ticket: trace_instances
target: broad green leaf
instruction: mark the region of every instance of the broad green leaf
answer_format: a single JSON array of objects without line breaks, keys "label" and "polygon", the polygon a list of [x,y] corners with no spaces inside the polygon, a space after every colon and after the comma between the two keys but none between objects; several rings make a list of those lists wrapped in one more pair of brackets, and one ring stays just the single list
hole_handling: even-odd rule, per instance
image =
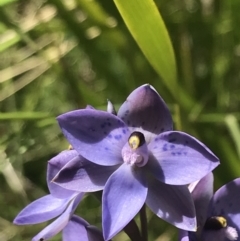
[{"label": "broad green leaf", "polygon": [[235,144],[239,158],[240,158],[240,129],[239,127],[237,118],[233,115],[227,115],[225,119],[226,124],[229,130],[231,136]]},{"label": "broad green leaf", "polygon": [[176,67],[175,58],[172,46],[167,30],[160,14],[156,6],[152,0],[114,0],[117,7],[132,35],[150,63],[157,72],[162,78],[166,85],[168,87],[172,94],[176,93],[177,82],[176,81]]}]

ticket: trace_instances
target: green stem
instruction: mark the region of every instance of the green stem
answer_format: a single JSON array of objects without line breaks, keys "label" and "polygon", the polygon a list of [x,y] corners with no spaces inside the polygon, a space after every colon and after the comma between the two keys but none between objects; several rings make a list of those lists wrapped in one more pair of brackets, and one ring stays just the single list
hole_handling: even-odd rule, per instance
[{"label": "green stem", "polygon": [[141,227],[142,237],[142,241],[148,241],[148,230],[147,223],[146,208],[145,204],[144,204],[140,211],[140,215]]},{"label": "green stem", "polygon": [[138,241],[142,240],[140,232],[138,227],[134,219],[132,219],[125,227],[124,229],[123,229],[126,234],[128,235],[131,240],[132,241]]}]

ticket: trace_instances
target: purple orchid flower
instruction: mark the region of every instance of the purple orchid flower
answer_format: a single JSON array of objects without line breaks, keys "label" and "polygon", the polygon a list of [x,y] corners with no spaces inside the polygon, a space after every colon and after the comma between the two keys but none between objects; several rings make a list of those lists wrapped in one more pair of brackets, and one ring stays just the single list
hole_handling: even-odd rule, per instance
[{"label": "purple orchid flower", "polygon": [[[125,226],[138,212],[145,202],[156,215],[179,228],[192,231],[196,229],[195,211],[190,193],[185,185],[202,178],[219,164],[219,160],[211,151],[195,138],[185,133],[172,130],[172,120],[171,115],[165,103],[153,87],[147,84],[140,87],[133,91],[119,110],[117,115],[97,110],[89,109],[78,110],[66,113],[58,117],[59,124],[66,138],[76,151],[87,160],[83,166],[77,161],[69,161],[53,180],[64,188],[80,192],[86,192],[93,191],[100,181],[103,190],[103,231],[105,240],[109,240]],[[86,168],[90,162],[99,165],[98,173],[93,167]],[[107,110],[112,110],[111,103]],[[102,185],[107,180],[105,186]]]},{"label": "purple orchid flower", "polygon": [[240,177],[234,180],[223,186],[212,195],[213,185],[213,177],[210,175],[208,175],[197,184],[192,191],[194,202],[196,206],[196,211],[198,219],[198,229],[196,233],[179,230],[179,240],[182,241],[227,241],[231,241],[235,240],[240,241],[240,210],[239,206],[240,200]]},{"label": "purple orchid flower", "polygon": [[61,168],[72,159],[79,158],[81,161],[81,157],[74,150],[62,151],[59,155],[58,155],[50,160],[48,164],[47,179],[48,186],[51,194],[45,196],[31,203],[20,212],[14,220],[14,224],[23,225],[35,224],[47,221],[58,216],[58,218],[45,228],[32,239],[32,241],[41,241],[50,239],[58,233],[62,231],[63,241],[103,241],[102,233],[96,228],[92,226],[83,219],[73,214],[84,194],[68,190],[65,189],[51,182],[52,179]]},{"label": "purple orchid flower", "polygon": [[211,172],[208,174],[200,180],[196,181],[192,183],[188,186],[189,190],[190,191],[193,198],[196,211],[197,225],[197,232],[190,232],[183,230],[179,230],[179,241],[197,241],[200,236],[202,229],[207,218],[207,211],[209,203],[213,195],[213,182],[214,180],[213,173]]}]

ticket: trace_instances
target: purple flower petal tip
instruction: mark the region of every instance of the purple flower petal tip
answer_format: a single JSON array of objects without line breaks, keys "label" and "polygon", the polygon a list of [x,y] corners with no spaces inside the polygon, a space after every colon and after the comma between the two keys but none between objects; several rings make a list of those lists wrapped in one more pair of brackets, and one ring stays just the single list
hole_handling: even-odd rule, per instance
[{"label": "purple flower petal tip", "polygon": [[64,166],[73,159],[79,158],[79,159],[83,158],[78,155],[78,153],[74,150],[67,150],[62,152],[53,158],[48,162],[47,173],[47,183],[50,193],[57,198],[63,199],[67,198],[73,194],[75,192],[68,190],[67,190],[52,182],[53,179],[63,166]]},{"label": "purple flower petal tip", "polygon": [[157,136],[149,145],[149,150],[151,150],[152,154],[148,163],[148,167],[155,176],[159,180],[168,184],[175,185],[183,185],[191,183],[195,181],[199,180],[209,173],[220,164],[219,159],[202,143],[195,138],[185,133],[176,131],[172,131],[168,132],[165,132]]},{"label": "purple flower petal tip", "polygon": [[56,184],[68,190],[79,192],[93,192],[98,191],[103,189],[107,180],[112,173],[116,170],[118,166],[101,166],[91,162],[83,158],[74,158],[65,165],[56,175],[53,180]]},{"label": "purple flower petal tip", "polygon": [[47,240],[53,237],[60,232],[66,227],[69,222],[70,218],[72,217],[74,212],[77,207],[83,196],[83,194],[81,193],[72,198],[73,199],[69,202],[67,207],[61,215],[50,224],[46,227],[32,239],[32,241]]},{"label": "purple flower petal tip", "polygon": [[118,112],[118,116],[130,127],[140,127],[153,135],[156,135],[166,131],[172,130],[173,123],[172,122],[172,118],[169,110],[167,106],[164,101],[154,88],[150,84],[146,84],[141,86],[136,89],[128,96],[126,100],[120,108]]},{"label": "purple flower petal tip", "polygon": [[113,173],[109,179],[104,189],[103,194],[103,199],[102,203],[103,211],[103,233],[105,240],[109,240],[125,227],[127,223],[134,218],[143,205],[146,199],[148,189],[142,170],[138,168],[134,170],[130,165],[123,164],[118,170]]},{"label": "purple flower petal tip", "polygon": [[35,224],[47,221],[61,214],[67,206],[67,205],[69,201],[68,199],[60,199],[56,198],[51,195],[48,195],[38,199],[27,206],[20,212],[14,220],[13,223],[19,225],[24,225]]},{"label": "purple flower petal tip", "polygon": [[187,187],[185,186],[168,185],[161,182],[153,178],[150,178],[149,183],[149,188],[146,203],[153,212],[159,217],[170,223],[176,227],[184,230],[191,231],[196,231],[197,224],[196,223],[196,215],[193,201],[190,193]]},{"label": "purple flower petal tip", "polygon": [[219,215],[220,214],[224,216],[230,217],[230,219],[235,220],[236,220],[238,225],[240,222],[240,213],[239,215],[240,210],[239,206],[240,200],[240,178],[238,178],[226,184],[216,191],[210,203],[208,213],[209,216]]},{"label": "purple flower petal tip", "polygon": [[117,115],[117,113],[114,106],[110,100],[107,100],[107,112],[113,114],[113,115]]},{"label": "purple flower petal tip", "polygon": [[58,117],[59,124],[62,129],[63,133],[69,142],[73,147],[80,155],[93,162],[100,165],[105,165],[109,166],[118,164],[122,162],[121,155],[121,149],[127,140],[129,135],[129,131],[127,126],[121,119],[116,116],[106,112],[95,110],[87,109],[80,110],[69,112]]}]

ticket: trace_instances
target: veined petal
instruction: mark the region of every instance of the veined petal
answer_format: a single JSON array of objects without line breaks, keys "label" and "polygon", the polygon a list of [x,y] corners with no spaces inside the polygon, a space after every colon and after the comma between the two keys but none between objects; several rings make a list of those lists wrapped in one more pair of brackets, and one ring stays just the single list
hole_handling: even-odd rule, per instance
[{"label": "veined petal", "polygon": [[123,121],[116,116],[106,112],[102,111],[87,109],[83,109],[66,113],[62,115],[57,118],[60,126],[62,129],[63,133],[69,142],[78,153],[87,159],[97,164],[109,166],[118,164],[122,162],[121,154],[121,150],[127,140],[129,136],[129,131],[127,127]]},{"label": "veined petal", "polygon": [[213,174],[211,171],[210,173],[197,182],[196,186],[195,187],[192,191],[191,193],[194,201],[196,211],[197,223],[198,228],[198,232],[201,232],[201,230],[204,225],[207,218],[207,214],[209,203],[213,195],[213,181],[214,179]]},{"label": "veined petal", "polygon": [[71,190],[79,192],[93,192],[98,191],[103,189],[105,185],[107,180],[113,172],[117,169],[118,165],[116,166],[101,166],[91,162],[85,159],[74,158],[65,165],[54,178],[54,183],[56,183],[62,187]]},{"label": "veined petal", "polygon": [[68,204],[71,199],[60,199],[56,198],[51,195],[48,195],[38,199],[27,206],[22,210],[14,220],[14,224],[21,225],[35,224],[47,221],[61,214],[66,208]]},{"label": "veined petal", "polygon": [[155,136],[162,132],[172,130],[173,123],[172,122],[172,118],[169,110],[164,101],[154,88],[150,84],[146,84],[141,86],[136,89],[128,96],[126,100],[120,108],[118,112],[118,116],[130,127],[137,128],[135,127],[140,127],[144,130],[148,132],[147,136],[145,132],[144,133],[148,143],[148,136],[148,135]]},{"label": "veined petal", "polygon": [[47,183],[50,193],[54,196],[58,198],[67,198],[73,194],[75,192],[68,190],[67,190],[52,182],[52,180],[64,165],[70,161],[75,158],[83,159],[83,157],[79,156],[79,154],[74,150],[65,150],[54,157],[48,162],[47,173]]},{"label": "veined petal", "polygon": [[161,182],[153,178],[151,180],[149,177],[149,188],[146,203],[153,212],[159,217],[177,227],[184,230],[192,231],[196,231],[196,219],[195,210],[192,198],[190,192],[186,186],[180,186],[168,185]]},{"label": "veined petal", "polygon": [[102,203],[103,207],[103,232],[105,240],[109,240],[110,239],[126,226],[127,223],[136,215],[143,205],[146,199],[147,192],[147,188],[144,174],[143,169],[125,164],[122,164],[111,176],[108,180],[104,189],[103,194],[103,199]]},{"label": "veined petal", "polygon": [[149,158],[147,166],[157,179],[163,182],[168,184],[179,185],[184,185],[198,180],[202,178],[210,172],[217,166],[219,165],[219,160],[208,148],[195,138],[185,133],[176,131],[169,131],[161,134],[153,139],[149,145],[149,149],[152,153]]},{"label": "veined petal", "polygon": [[228,226],[232,227],[237,229],[239,237],[238,241],[239,240],[240,240],[240,191],[240,178],[238,178],[234,180],[221,187],[221,188],[216,191],[210,203],[208,213],[208,217],[215,216],[222,216],[226,218],[227,220]]},{"label": "veined petal", "polygon": [[72,217],[73,213],[75,210],[82,197],[82,194],[80,194],[76,196],[74,200],[73,199],[67,208],[62,215],[61,215],[53,222],[45,228],[32,239],[32,241],[36,241],[43,240],[45,241],[51,238],[64,229],[68,223],[70,218]]},{"label": "veined petal", "polygon": [[89,225],[86,221],[79,217],[75,215],[73,215],[66,226],[63,230],[62,237],[63,235],[63,241],[75,241],[79,240],[84,241],[89,241],[87,232],[86,227],[88,225]]}]

